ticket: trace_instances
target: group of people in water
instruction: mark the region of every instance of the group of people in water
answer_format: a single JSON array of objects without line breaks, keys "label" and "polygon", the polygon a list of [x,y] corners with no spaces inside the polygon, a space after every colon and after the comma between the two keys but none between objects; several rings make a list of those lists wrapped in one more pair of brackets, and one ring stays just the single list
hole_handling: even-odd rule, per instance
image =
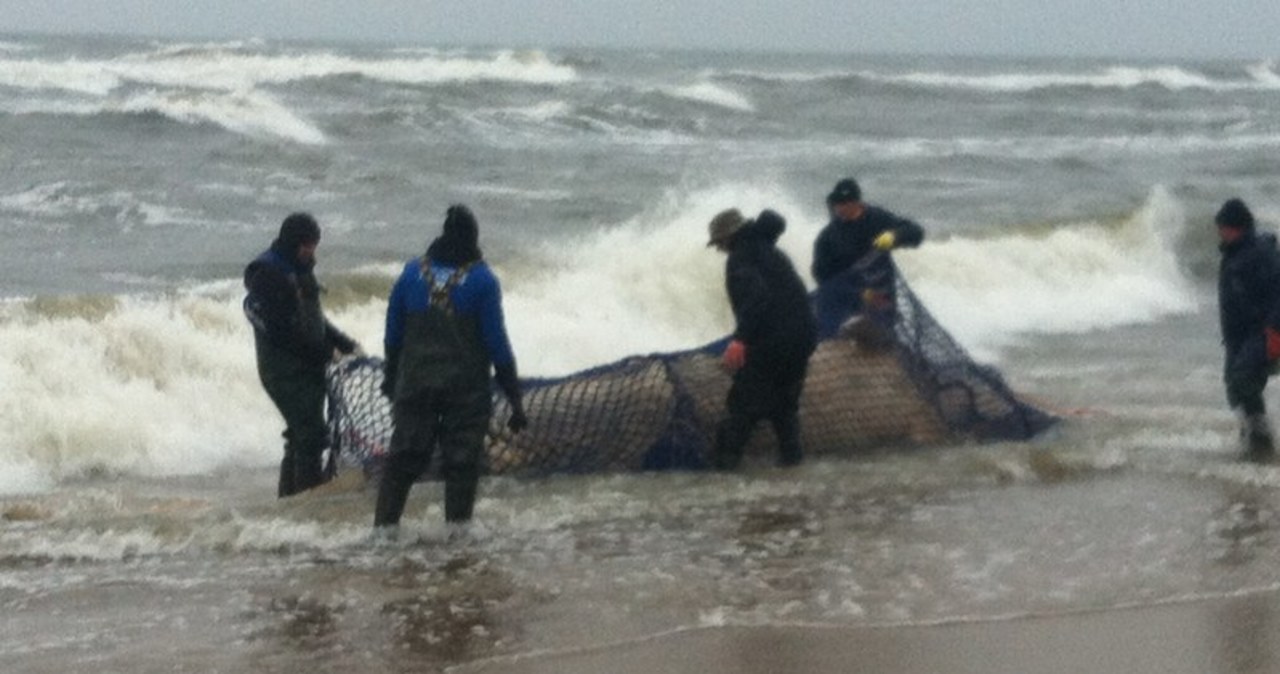
[{"label": "group of people in water", "polygon": [[[921,245],[925,231],[915,222],[863,201],[859,183],[850,177],[839,181],[826,198],[830,219],[815,241],[811,273],[819,285],[812,305],[802,278],[776,243],[787,226],[782,216],[769,209],[748,220],[738,209],[727,209],[710,220],[708,246],[726,254],[725,284],[736,325],[721,358],[732,375],[725,415],[716,428],[712,464],[719,470],[736,468],[757,424],[770,422],[778,442],[777,465],[790,468],[803,460],[799,407],[809,359],[821,338],[868,329],[891,333],[896,311],[891,250]],[[472,518],[493,404],[492,385],[495,381],[510,406],[509,429],[517,434],[528,425],[514,354],[506,331],[499,280],[481,255],[477,218],[465,204],[448,208],[441,233],[421,256],[408,260],[390,293],[386,321],[383,393],[392,405],[393,434],[376,500],[374,535],[394,539],[412,486],[439,453],[447,524],[463,524]],[[321,229],[312,215],[297,212],[286,217],[273,244],[247,266],[245,312],[254,329],[257,366],[262,385],[286,422],[278,495],[286,497],[319,485],[327,478],[322,462],[327,445],[325,366],[335,354],[359,353],[359,345],[325,318],[314,270]],[[1225,380],[1229,405],[1240,413],[1242,438],[1249,458],[1269,458],[1274,452],[1262,391],[1280,359],[1280,256],[1274,235],[1257,233],[1252,214],[1241,200],[1227,200],[1215,217],[1222,254],[1219,287],[1222,336],[1226,352]]]}]

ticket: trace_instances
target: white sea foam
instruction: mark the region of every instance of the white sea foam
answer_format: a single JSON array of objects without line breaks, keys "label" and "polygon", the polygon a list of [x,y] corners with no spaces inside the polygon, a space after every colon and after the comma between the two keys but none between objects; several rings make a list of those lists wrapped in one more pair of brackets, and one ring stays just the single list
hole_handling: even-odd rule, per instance
[{"label": "white sea foam", "polygon": [[897,255],[900,266],[936,318],[966,345],[988,352],[1022,333],[1078,333],[1125,324],[1139,323],[1194,310],[1198,300],[1193,284],[1181,267],[1176,254],[1178,239],[1187,222],[1180,203],[1163,188],[1155,188],[1144,207],[1119,223],[1079,223],[1058,226],[1043,233],[1019,233],[996,238],[978,239],[955,237]]},{"label": "white sea foam", "polygon": [[440,56],[429,54],[413,58],[358,58],[326,52],[269,54],[220,49],[165,48],[157,51],[97,61],[73,59],[64,61],[0,58],[0,85],[32,89],[57,89],[90,94],[104,95],[126,83],[145,86],[243,91],[257,87],[352,74],[387,83],[416,84],[486,81],[503,81],[549,84],[567,83],[577,79],[573,67],[552,63],[542,51],[501,51],[485,56]]},{"label": "white sea foam", "polygon": [[724,86],[707,81],[681,86],[665,88],[661,91],[672,97],[708,104],[741,112],[751,112],[755,110],[753,103],[745,96]]},{"label": "white sea foam", "polygon": [[1085,71],[1027,71],[968,75],[954,72],[923,71],[899,72],[866,69],[855,71],[827,70],[812,72],[729,71],[730,76],[788,83],[804,83],[837,80],[854,80],[935,88],[984,91],[998,93],[1021,93],[1062,88],[1130,89],[1142,86],[1158,86],[1172,91],[1201,90],[1224,92],[1258,90],[1267,91],[1280,90],[1280,78],[1274,71],[1274,62],[1262,62],[1245,67],[1241,77],[1227,79],[1213,77],[1181,66],[1138,66],[1118,65]]}]

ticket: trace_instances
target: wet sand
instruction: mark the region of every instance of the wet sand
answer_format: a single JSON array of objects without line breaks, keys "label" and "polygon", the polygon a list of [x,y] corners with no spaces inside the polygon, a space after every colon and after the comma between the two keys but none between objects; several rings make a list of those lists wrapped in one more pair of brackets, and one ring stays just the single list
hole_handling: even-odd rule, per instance
[{"label": "wet sand", "polygon": [[674,632],[629,642],[565,653],[552,653],[498,659],[451,668],[450,672],[495,674],[578,673],[651,674],[655,672],[712,674],[817,673],[990,673],[1259,674],[1280,671],[1280,595],[1272,592],[1230,598],[1194,601],[1136,608],[945,625],[853,628],[813,626],[715,627]]}]

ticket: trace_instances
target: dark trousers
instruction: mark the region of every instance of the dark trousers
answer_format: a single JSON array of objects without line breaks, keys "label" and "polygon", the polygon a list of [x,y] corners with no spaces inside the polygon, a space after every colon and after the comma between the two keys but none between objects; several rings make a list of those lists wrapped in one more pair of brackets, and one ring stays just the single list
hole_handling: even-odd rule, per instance
[{"label": "dark trousers", "polygon": [[395,402],[393,410],[394,427],[389,454],[384,467],[375,511],[375,526],[397,525],[403,513],[411,487],[429,468],[438,447],[442,463],[441,471],[445,484],[445,517],[447,522],[466,522],[472,517],[485,441],[492,407],[491,397],[487,387],[452,391],[429,389]]},{"label": "dark trousers", "polygon": [[282,377],[263,377],[262,382],[267,393],[284,418],[286,425],[284,433],[284,456],[281,463],[278,490],[278,497],[290,496],[321,484],[325,479],[322,467],[323,455],[329,444],[324,408],[326,395],[325,375],[323,368]]},{"label": "dark trousers", "polygon": [[719,424],[716,435],[713,463],[718,470],[728,470],[737,467],[758,421],[769,420],[778,439],[778,465],[789,466],[799,464],[803,458],[798,411],[807,368],[807,359],[773,362],[759,358],[752,360],[750,353],[746,363],[734,376],[727,400],[728,417]]},{"label": "dark trousers", "polygon": [[1228,402],[1232,409],[1240,409],[1248,416],[1265,414],[1265,403],[1263,395],[1271,369],[1266,357],[1264,337],[1260,334],[1255,338],[1248,339],[1236,347],[1227,351],[1224,376]]}]

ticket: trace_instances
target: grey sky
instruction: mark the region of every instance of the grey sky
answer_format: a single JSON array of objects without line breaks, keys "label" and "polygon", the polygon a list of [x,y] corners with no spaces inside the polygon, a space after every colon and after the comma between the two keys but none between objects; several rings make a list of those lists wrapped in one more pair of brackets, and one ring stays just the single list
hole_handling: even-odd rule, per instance
[{"label": "grey sky", "polygon": [[524,47],[597,46],[910,53],[1133,56],[1157,58],[1271,58],[1280,56],[1280,0],[910,0],[903,2],[853,0],[479,0],[0,0],[0,32],[123,33],[191,38],[208,37],[316,38],[384,41],[412,45],[498,45]]}]

